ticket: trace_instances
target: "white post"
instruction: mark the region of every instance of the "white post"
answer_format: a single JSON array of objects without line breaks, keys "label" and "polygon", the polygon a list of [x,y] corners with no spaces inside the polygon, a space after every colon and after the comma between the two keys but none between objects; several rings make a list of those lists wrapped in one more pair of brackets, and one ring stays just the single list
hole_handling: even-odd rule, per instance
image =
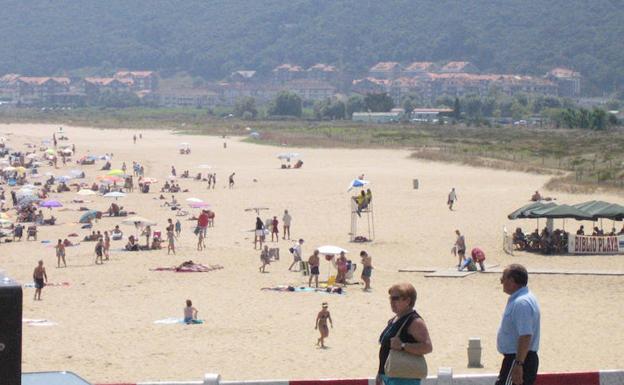
[{"label": "white post", "polygon": [[203,385],[219,385],[220,381],[220,376],[219,374],[211,373],[206,373],[204,376]]},{"label": "white post", "polygon": [[437,381],[437,385],[452,385],[453,383],[453,375],[452,368],[448,367],[439,367],[438,372]]}]

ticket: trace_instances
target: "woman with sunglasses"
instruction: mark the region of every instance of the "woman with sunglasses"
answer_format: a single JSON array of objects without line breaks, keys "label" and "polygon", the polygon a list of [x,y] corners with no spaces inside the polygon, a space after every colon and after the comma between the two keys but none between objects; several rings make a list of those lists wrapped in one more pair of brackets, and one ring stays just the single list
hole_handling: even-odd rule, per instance
[{"label": "woman with sunglasses", "polygon": [[376,380],[376,385],[419,385],[422,380],[416,378],[412,379],[387,377],[384,370],[385,364],[391,350],[398,350],[406,352],[413,355],[424,355],[432,352],[432,345],[428,331],[425,322],[421,317],[414,309],[417,296],[416,290],[413,285],[406,283],[392,285],[388,291],[391,309],[395,315],[388,323],[380,336],[379,367],[378,374]]}]

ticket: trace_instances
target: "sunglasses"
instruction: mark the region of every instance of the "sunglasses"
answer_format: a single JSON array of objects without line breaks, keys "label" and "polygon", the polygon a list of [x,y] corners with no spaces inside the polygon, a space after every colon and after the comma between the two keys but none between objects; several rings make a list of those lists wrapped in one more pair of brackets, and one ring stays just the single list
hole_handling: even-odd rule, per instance
[{"label": "sunglasses", "polygon": [[402,296],[398,295],[393,295],[388,298],[392,301],[397,301],[403,298]]}]

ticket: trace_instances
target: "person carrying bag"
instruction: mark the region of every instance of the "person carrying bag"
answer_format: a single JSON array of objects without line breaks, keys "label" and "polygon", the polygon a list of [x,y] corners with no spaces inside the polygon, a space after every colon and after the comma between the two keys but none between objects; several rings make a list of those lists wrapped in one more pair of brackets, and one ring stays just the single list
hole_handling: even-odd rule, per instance
[{"label": "person carrying bag", "polygon": [[390,320],[380,337],[379,367],[376,381],[377,385],[419,385],[422,379],[427,377],[427,365],[424,356],[432,351],[432,346],[426,325],[418,313],[413,309],[416,299],[416,290],[411,284],[405,283],[392,286],[389,290],[391,307],[396,316]]}]

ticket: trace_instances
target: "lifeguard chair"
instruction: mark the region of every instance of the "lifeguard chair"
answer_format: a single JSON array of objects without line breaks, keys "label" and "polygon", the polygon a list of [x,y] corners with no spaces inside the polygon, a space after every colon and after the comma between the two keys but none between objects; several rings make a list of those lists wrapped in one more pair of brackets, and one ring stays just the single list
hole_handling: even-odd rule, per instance
[{"label": "lifeguard chair", "polygon": [[[359,194],[354,197],[349,197],[349,203],[351,211],[351,231],[349,232],[350,242],[363,242],[372,241],[375,237],[375,213],[373,209],[373,202],[370,198],[365,205],[360,206],[357,201]],[[347,191],[350,191],[354,188],[361,188],[360,194],[364,191],[364,187],[370,183],[361,176],[351,182]]]}]

